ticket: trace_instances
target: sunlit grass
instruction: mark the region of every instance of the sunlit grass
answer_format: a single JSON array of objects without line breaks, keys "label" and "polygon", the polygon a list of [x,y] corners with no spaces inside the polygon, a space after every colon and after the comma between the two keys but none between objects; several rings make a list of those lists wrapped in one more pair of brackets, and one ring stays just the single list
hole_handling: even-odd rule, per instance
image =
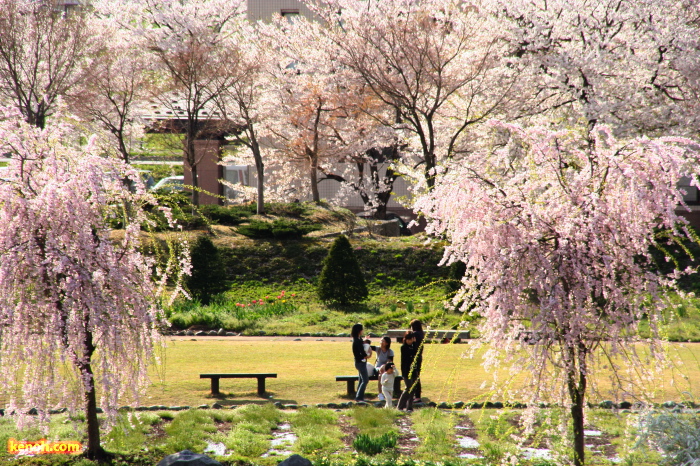
[{"label": "sunlit grass", "polygon": [[[153,384],[141,404],[184,405],[194,406],[216,402],[226,405],[265,401],[256,395],[256,379],[220,379],[220,389],[224,396],[220,398],[210,398],[210,380],[198,378],[200,373],[237,372],[247,373],[272,372],[279,374],[276,379],[267,379],[266,388],[272,400],[284,403],[310,404],[348,401],[345,395],[345,383],[335,382],[335,375],[350,375],[356,373],[352,359],[350,338],[339,337],[332,341],[251,340],[207,340],[173,339],[169,341],[164,356],[165,365],[152,373]],[[473,359],[462,357],[472,343],[455,345],[431,344],[425,347],[422,377],[424,398],[429,401],[468,402],[489,396],[494,375],[483,370],[480,352]],[[656,401],[695,399],[700,401],[700,344],[671,344],[671,353],[678,363],[677,369],[665,372],[642,389],[652,393]],[[589,401],[596,403],[613,397],[606,371],[602,369],[597,384],[599,394],[590,397]],[[510,381],[513,389],[517,389],[527,375],[511,373],[504,367],[499,373],[499,381]],[[367,393],[370,400],[377,398],[377,382],[368,384]]]},{"label": "sunlit grass", "polygon": [[365,407],[355,407],[350,411],[353,422],[358,428],[360,433],[372,436],[377,436],[389,433],[398,433],[398,428],[394,423],[399,415],[399,411],[392,409],[368,409]]},{"label": "sunlit grass", "polygon": [[456,439],[455,434],[456,416],[451,413],[447,413],[434,409],[424,409],[414,412],[412,417],[413,423],[413,428],[421,441],[417,451],[422,459],[436,461],[442,458],[455,456]]},{"label": "sunlit grass", "polygon": [[344,446],[341,440],[342,434],[340,430],[337,426],[338,420],[338,415],[334,412],[329,410],[314,408],[304,408],[289,416],[293,431],[299,437],[293,449],[303,456],[307,455],[313,458],[332,454]]},{"label": "sunlit grass", "polygon": [[217,430],[211,417],[206,411],[200,410],[190,410],[178,413],[172,422],[165,427],[165,431],[168,436],[163,448],[164,454],[170,454],[185,450],[190,450],[201,454],[206,446],[206,439]]}]

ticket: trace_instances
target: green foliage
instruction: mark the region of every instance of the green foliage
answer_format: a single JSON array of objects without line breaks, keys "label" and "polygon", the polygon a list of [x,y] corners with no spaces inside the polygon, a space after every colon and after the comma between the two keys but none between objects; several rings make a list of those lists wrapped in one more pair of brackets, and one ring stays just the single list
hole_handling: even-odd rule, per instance
[{"label": "green foliage", "polygon": [[118,416],[116,424],[104,438],[104,442],[107,448],[111,451],[124,453],[140,449],[145,443],[147,433],[151,424],[144,422],[136,416],[131,414],[122,413]]},{"label": "green foliage", "polygon": [[320,230],[322,226],[304,221],[298,221],[281,219],[277,219],[272,222],[268,222],[256,220],[252,220],[249,224],[238,227],[236,231],[240,234],[253,238],[298,239],[311,232]]},{"label": "green foliage", "polygon": [[341,441],[342,433],[337,427],[338,417],[336,413],[331,411],[315,408],[302,408],[297,413],[292,416],[290,420],[294,431],[299,438],[293,447],[302,455],[320,456],[333,453],[344,446]]},{"label": "green foliage", "polygon": [[466,264],[461,261],[457,261],[450,264],[449,268],[448,279],[446,282],[446,288],[449,293],[453,293],[460,289],[461,285],[461,280],[464,276],[466,272]]},{"label": "green foliage", "polygon": [[664,455],[661,464],[677,466],[690,466],[700,463],[700,416],[664,412],[662,413],[652,413],[640,420],[639,438],[636,447],[639,448],[648,445],[655,449],[662,451]]},{"label": "green foliage", "polygon": [[146,163],[133,163],[134,167],[140,170],[148,171],[153,178],[155,182],[157,182],[164,178],[172,176],[184,176],[184,170],[183,165],[150,164]]},{"label": "green foliage", "polygon": [[336,305],[345,305],[365,301],[368,297],[368,290],[357,260],[347,237],[341,235],[334,242],[327,256],[323,262],[323,267],[317,283],[317,292],[320,300]]},{"label": "green foliage", "polygon": [[297,308],[293,297],[286,298],[279,295],[271,301],[260,299],[245,303],[235,302],[224,295],[215,295],[207,306],[196,300],[177,299],[166,311],[166,316],[174,328],[183,329],[188,328],[194,325],[238,331],[248,328],[257,321],[296,313]]},{"label": "green foliage", "polygon": [[351,411],[354,423],[362,434],[366,434],[370,436],[376,436],[387,433],[398,434],[398,429],[394,422],[400,413],[396,410],[382,409],[366,409],[363,407],[354,407]]},{"label": "green foliage", "polygon": [[185,283],[187,287],[194,297],[198,299],[205,305],[209,303],[212,296],[227,290],[228,286],[225,279],[223,262],[218,250],[209,237],[203,235],[198,237],[191,249],[191,275],[186,278]]},{"label": "green foliage", "polygon": [[414,429],[421,441],[421,444],[418,450],[425,459],[438,460],[444,457],[455,457],[455,419],[454,415],[442,412],[433,408],[416,411],[412,417]]},{"label": "green foliage", "polygon": [[248,405],[238,408],[232,413],[225,413],[226,419],[234,424],[230,432],[222,442],[237,455],[257,459],[271,447],[269,437],[271,430],[275,428],[282,418],[282,413],[271,404],[262,405]]},{"label": "green foliage", "polygon": [[226,207],[214,204],[212,205],[203,205],[199,207],[200,213],[208,218],[211,223],[215,224],[231,226],[239,225],[243,221],[250,217],[251,213],[248,209],[243,208],[240,206],[230,206]]},{"label": "green foliage", "polygon": [[353,447],[359,452],[371,455],[376,455],[396,447],[397,439],[396,433],[392,432],[388,432],[377,437],[373,437],[367,434],[359,434],[353,442]]},{"label": "green foliage", "polygon": [[268,432],[276,427],[282,418],[282,413],[270,403],[260,405],[247,405],[236,409],[232,414],[229,421],[237,424],[241,423],[250,426],[250,430],[260,433]]},{"label": "green foliage", "polygon": [[[197,214],[191,203],[191,195],[186,192],[173,191],[169,192],[160,191],[153,193],[160,207],[168,207],[173,220],[184,229],[202,228],[208,224],[206,219],[202,216]],[[149,225],[145,225],[141,228],[156,232],[168,230],[170,228],[167,217],[162,210],[154,205],[149,205],[144,208],[149,213]],[[120,225],[111,225],[116,228],[120,228]]]},{"label": "green foliage", "polygon": [[205,439],[212,433],[217,430],[211,417],[207,412],[200,410],[190,410],[180,412],[169,425],[165,426],[165,431],[168,437],[164,447],[165,454],[172,454],[187,449],[192,451],[201,453],[206,445]]}]

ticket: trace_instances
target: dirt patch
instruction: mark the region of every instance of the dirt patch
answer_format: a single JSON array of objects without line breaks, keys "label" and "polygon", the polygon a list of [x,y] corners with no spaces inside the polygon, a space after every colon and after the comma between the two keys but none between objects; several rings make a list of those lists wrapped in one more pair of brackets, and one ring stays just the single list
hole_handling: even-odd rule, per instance
[{"label": "dirt patch", "polygon": [[166,422],[159,422],[159,423],[152,425],[147,435],[151,441],[159,441],[164,439],[167,437],[167,433],[165,431]]},{"label": "dirt patch", "polygon": [[225,421],[221,421],[215,420],[215,423],[217,430],[218,433],[227,433],[231,430],[232,424],[231,422]]},{"label": "dirt patch", "polygon": [[[458,437],[468,437],[478,442],[476,429],[474,424],[470,418],[464,415],[457,416],[457,421],[455,427],[455,432]],[[471,454],[479,457],[481,453],[477,445],[472,446],[474,447],[464,447],[458,440],[457,453],[458,455],[467,454]]]},{"label": "dirt patch", "polygon": [[[612,443],[612,436],[606,432],[602,432],[601,436],[584,436],[584,444],[590,446],[590,449],[594,451],[593,455],[597,456],[601,454],[608,458],[616,456],[617,452],[615,447]],[[585,430],[600,430],[593,426],[587,426]]]},{"label": "dirt patch", "polygon": [[415,449],[419,442],[415,440],[417,436],[412,427],[412,421],[410,416],[406,415],[398,417],[397,422],[399,429],[399,434],[396,447],[398,452],[403,455],[411,455],[415,453]]},{"label": "dirt patch", "polygon": [[350,417],[345,415],[341,415],[338,419],[338,426],[342,432],[343,436],[341,440],[345,446],[341,451],[346,452],[350,452],[354,450],[353,443],[359,433],[359,429],[352,423]]}]

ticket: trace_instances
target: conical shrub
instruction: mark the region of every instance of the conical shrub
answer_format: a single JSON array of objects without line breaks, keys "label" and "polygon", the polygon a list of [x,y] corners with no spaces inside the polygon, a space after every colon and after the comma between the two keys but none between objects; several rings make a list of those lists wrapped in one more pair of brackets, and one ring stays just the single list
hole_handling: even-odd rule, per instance
[{"label": "conical shrub", "polygon": [[209,237],[205,236],[200,236],[191,249],[191,274],[186,280],[186,286],[195,298],[204,304],[208,304],[212,296],[226,291],[228,287],[226,280],[226,273],[223,261],[218,250]]},{"label": "conical shrub", "polygon": [[320,299],[325,302],[335,305],[343,305],[365,301],[368,297],[368,290],[357,260],[347,237],[341,235],[333,243],[327,256],[323,262],[323,267],[317,283],[317,292]]}]

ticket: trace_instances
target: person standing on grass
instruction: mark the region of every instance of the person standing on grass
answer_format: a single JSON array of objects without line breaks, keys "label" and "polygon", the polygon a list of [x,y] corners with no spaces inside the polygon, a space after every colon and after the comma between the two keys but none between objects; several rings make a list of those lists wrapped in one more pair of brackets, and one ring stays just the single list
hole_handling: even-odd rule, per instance
[{"label": "person standing on grass", "polygon": [[[421,320],[415,319],[410,322],[410,328],[415,337],[414,348],[416,361],[415,363],[417,372],[420,373],[423,359],[423,351],[425,340],[425,334],[423,330]],[[414,390],[414,402],[420,402],[422,394],[422,387],[420,379],[417,379],[416,386]]]},{"label": "person standing on grass", "polygon": [[383,397],[386,401],[385,408],[393,408],[393,392],[395,377],[395,365],[391,362],[387,362],[383,368],[383,372],[380,379],[381,387],[381,392],[383,395]]},{"label": "person standing on grass", "polygon": [[379,347],[373,347],[373,348],[377,355],[374,372],[378,377],[378,386],[379,400],[382,401],[385,399],[382,389],[381,377],[385,369],[384,366],[388,363],[393,363],[394,359],[394,353],[391,349],[391,340],[389,336],[384,336],[381,341]]},{"label": "person standing on grass", "polygon": [[403,338],[403,343],[401,347],[401,370],[405,384],[405,388],[399,399],[398,406],[398,410],[403,410],[412,411],[413,407],[415,385],[420,375],[420,369],[415,363],[416,356],[414,343],[416,339],[413,331],[407,331]]},{"label": "person standing on grass", "polygon": [[359,374],[359,383],[355,398],[355,402],[365,402],[364,397],[365,391],[369,378],[367,367],[367,354],[364,348],[364,343],[362,339],[363,327],[361,323],[356,323],[351,330],[351,334],[353,339],[352,348],[354,358],[355,366]]}]

